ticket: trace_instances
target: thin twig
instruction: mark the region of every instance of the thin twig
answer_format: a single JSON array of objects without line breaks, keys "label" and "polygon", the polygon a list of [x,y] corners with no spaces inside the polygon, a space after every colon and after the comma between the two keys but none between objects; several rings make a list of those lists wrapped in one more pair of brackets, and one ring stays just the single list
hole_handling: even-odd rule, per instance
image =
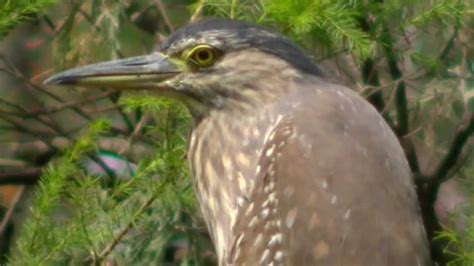
[{"label": "thin twig", "polygon": [[389,112],[389,108],[392,107],[393,104],[396,97],[397,88],[401,80],[395,80],[392,91],[391,90],[390,95],[386,104],[385,108],[382,110],[381,111],[382,114],[388,112]]},{"label": "thin twig", "polygon": [[[368,58],[363,61],[361,68],[363,83],[369,86],[374,88],[378,88],[381,86],[378,71],[376,68],[376,64],[373,58]],[[379,89],[375,89],[369,92],[370,97],[367,97],[367,99],[380,113],[384,110],[386,105],[384,100],[382,91]],[[371,26],[366,18],[360,18],[359,22],[363,31],[370,33],[371,29],[370,28]],[[395,128],[392,120],[388,113],[382,113],[384,118],[391,128]]]},{"label": "thin twig", "polygon": [[[23,75],[24,74],[20,71],[9,62],[5,56],[1,55],[0,54],[0,59],[4,60],[3,61],[11,71],[10,73],[16,77],[17,79],[22,81],[28,88],[36,90],[42,93],[59,102],[63,103],[65,102],[62,98],[51,92],[42,86],[31,83],[29,79]],[[78,114],[87,120],[93,119],[78,107],[73,107],[72,109]]]},{"label": "thin twig", "polygon": [[466,113],[466,114],[463,120],[464,122],[460,125],[450,146],[447,153],[437,167],[433,174],[429,177],[428,181],[440,184],[450,178],[448,174],[453,166],[457,164],[456,163],[463,150],[464,146],[467,142],[474,132],[474,113]]},{"label": "thin twig", "polygon": [[394,97],[397,122],[396,126],[394,129],[402,143],[406,155],[411,169],[415,176],[419,175],[419,171],[420,171],[418,159],[414,145],[406,135],[410,133],[409,122],[408,102],[406,90],[406,85],[404,81],[402,73],[398,65],[397,58],[394,50],[392,37],[391,36],[388,27],[384,23],[383,28],[383,39],[386,40],[385,45],[382,45],[386,60],[392,80],[396,82],[395,93]]},{"label": "thin twig", "polygon": [[4,166],[20,168],[25,167],[27,165],[25,161],[12,159],[8,159],[0,158],[0,167],[4,167]]},{"label": "thin twig", "polygon": [[[35,117],[35,121],[36,120],[60,134],[64,134],[64,133],[59,125],[54,120],[50,118],[40,117]],[[4,68],[0,69],[0,70],[12,75],[13,75],[18,78],[21,74],[18,70],[11,65],[8,67],[12,70],[8,70]],[[10,106],[14,107],[26,113],[28,111],[20,105],[12,103],[8,103],[8,101],[4,100],[2,100],[3,103]],[[6,110],[2,110],[2,114],[6,115],[19,116],[23,116],[24,114],[17,113],[13,112],[10,112]],[[4,56],[0,55],[0,60],[2,60],[6,65],[10,64]],[[39,101],[35,101],[39,104],[44,107],[42,103]],[[32,97],[33,100],[36,97]]]},{"label": "thin twig", "polygon": [[[28,88],[36,90],[48,96],[58,102],[62,104],[66,104],[67,103],[64,99],[43,87],[43,86],[31,83],[31,81],[24,76],[22,72],[17,69],[11,64],[9,62],[3,55],[0,55],[0,59],[2,59],[8,66],[11,71],[10,73],[16,77],[19,80],[23,81]],[[92,117],[84,110],[82,106],[71,105],[70,108],[76,113],[87,121],[91,121]],[[129,132],[123,130],[117,127],[113,126],[110,131],[117,133],[125,135],[129,135]],[[119,107],[115,107],[120,114],[124,114]],[[55,131],[61,131],[61,129],[57,127],[54,127]],[[44,123],[44,119],[36,119],[41,122]],[[118,92],[111,92],[110,97]],[[50,123],[45,125],[50,126]],[[65,137],[66,135],[62,132]]]},{"label": "thin twig", "polygon": [[202,15],[202,11],[204,7],[205,3],[205,0],[200,0],[198,6],[193,14],[190,19],[190,22],[194,22],[195,21]]},{"label": "thin twig", "polygon": [[19,116],[23,115],[23,113],[11,111],[4,109],[0,108],[0,113],[5,115],[14,116]]},{"label": "thin twig", "polygon": [[25,116],[35,116],[39,115],[55,113],[61,111],[65,109],[77,107],[81,106],[87,103],[95,102],[102,99],[107,98],[116,93],[115,91],[107,91],[100,94],[87,97],[78,101],[70,101],[62,103],[58,105],[47,108],[40,110],[36,110],[28,111]]},{"label": "thin twig", "polygon": [[[93,27],[100,36],[104,36],[102,28],[97,25],[98,21],[99,20],[94,21],[94,19],[86,12],[80,8],[79,7],[79,12]],[[119,58],[123,58],[124,56],[122,52],[113,45],[112,44],[114,51]],[[107,38],[106,41],[108,41]],[[105,40],[105,37],[104,38]]]},{"label": "thin twig", "polygon": [[448,40],[448,41],[443,49],[441,49],[441,52],[439,56],[437,57],[441,60],[445,60],[447,56],[451,50],[454,46],[454,42],[458,35],[459,29],[460,28],[456,26],[452,34]]},{"label": "thin twig", "polygon": [[6,227],[7,227],[8,223],[10,220],[13,214],[13,212],[23,193],[25,189],[25,186],[20,186],[19,191],[18,190],[6,213],[2,220],[1,224],[0,225],[0,236],[2,236]]},{"label": "thin twig", "polygon": [[[16,103],[13,103],[5,99],[1,99],[0,97],[0,103],[5,104],[3,105],[9,106],[16,109],[23,111],[21,112],[26,112],[27,110],[23,108],[23,107]],[[0,71],[3,71],[3,69],[0,69]]]},{"label": "thin twig", "polygon": [[[444,158],[442,159],[429,179],[433,186],[433,193],[437,193],[440,185],[451,177],[449,174],[452,168],[456,165],[466,143],[474,132],[474,112],[466,111],[461,124],[458,128],[451,144]],[[468,49],[465,34],[466,33],[462,32],[459,35],[460,40],[464,45],[462,50],[463,54],[461,64],[458,71],[460,75],[465,75],[468,71]],[[467,84],[466,80],[461,79],[459,85],[459,89],[464,94],[466,90]],[[466,109],[469,110],[469,109],[466,105]]]},{"label": "thin twig", "polygon": [[164,5],[161,0],[154,0],[159,11],[163,19],[163,20],[168,28],[170,32],[174,32],[174,28],[170,20],[168,15],[167,14],[166,9]]},{"label": "thin twig", "polygon": [[[447,153],[438,165],[434,173],[429,177],[419,177],[414,180],[418,183],[416,187],[422,213],[424,223],[428,238],[433,240],[435,233],[443,229],[438,221],[434,207],[439,191],[441,184],[450,178],[450,174],[454,168],[458,165],[464,147],[474,130],[474,115],[471,113],[465,115],[464,123],[459,127],[451,145]],[[432,241],[431,244],[431,250],[433,258],[442,265],[443,265],[450,259],[443,256],[443,251],[445,246],[442,242]]]},{"label": "thin twig", "polygon": [[127,145],[126,145],[120,150],[118,152],[119,155],[123,155],[127,150],[130,150],[130,148],[133,142],[133,140],[139,136],[141,131],[143,128],[147,123],[149,119],[149,118],[146,114],[142,116],[140,120],[136,125],[133,131],[128,138],[127,143]]},{"label": "thin twig", "polygon": [[113,240],[113,241],[102,250],[97,258],[89,257],[86,259],[86,263],[90,263],[94,262],[96,263],[101,260],[102,260],[108,256],[121,241],[130,230],[136,223],[138,219],[155,200],[160,192],[156,190],[155,194],[154,192],[135,213],[132,218],[129,222],[119,233]]},{"label": "thin twig", "polygon": [[[8,123],[14,127],[17,131],[30,135],[34,137],[42,136],[47,138],[51,138],[55,136],[54,132],[47,130],[49,131],[34,131],[25,126],[21,123],[15,120],[8,116],[2,115],[0,112],[0,119]],[[45,142],[48,146],[52,146],[51,145]]]},{"label": "thin twig", "polygon": [[29,185],[37,183],[41,174],[41,169],[39,168],[34,168],[24,172],[14,173],[0,173],[0,185],[13,185],[18,184],[25,185]]}]

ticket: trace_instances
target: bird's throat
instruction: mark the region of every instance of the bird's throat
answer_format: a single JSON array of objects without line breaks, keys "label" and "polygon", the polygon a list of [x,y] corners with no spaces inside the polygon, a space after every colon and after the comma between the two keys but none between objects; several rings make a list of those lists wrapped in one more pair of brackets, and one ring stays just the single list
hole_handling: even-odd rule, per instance
[{"label": "bird's throat", "polygon": [[197,193],[199,203],[218,253],[220,263],[224,258],[233,236],[232,230],[239,207],[246,201],[255,183],[254,179],[258,160],[263,144],[264,135],[270,131],[273,119],[262,109],[261,112],[245,118],[236,118],[225,112],[212,112],[207,116],[202,118],[193,131],[190,139],[188,157],[193,175],[194,187]]}]

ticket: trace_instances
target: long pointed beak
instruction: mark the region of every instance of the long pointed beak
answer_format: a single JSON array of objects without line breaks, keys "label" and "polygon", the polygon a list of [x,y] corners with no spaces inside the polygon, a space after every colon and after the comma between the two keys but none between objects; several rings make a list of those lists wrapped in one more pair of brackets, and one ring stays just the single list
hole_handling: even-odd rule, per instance
[{"label": "long pointed beak", "polygon": [[55,75],[47,79],[44,83],[47,85],[81,85],[91,87],[95,87],[106,86],[114,88],[140,88],[140,86],[160,83],[182,72],[178,65],[164,55],[158,52],[144,56],[133,57],[125,59],[100,63],[89,65],[82,67],[69,70]]}]

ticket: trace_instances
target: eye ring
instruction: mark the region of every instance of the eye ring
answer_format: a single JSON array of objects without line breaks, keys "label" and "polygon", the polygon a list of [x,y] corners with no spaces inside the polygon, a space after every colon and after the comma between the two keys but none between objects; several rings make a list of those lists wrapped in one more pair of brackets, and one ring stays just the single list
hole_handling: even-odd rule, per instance
[{"label": "eye ring", "polygon": [[188,61],[190,61],[200,67],[208,67],[215,63],[217,59],[217,54],[216,50],[212,47],[207,45],[199,45],[195,47],[194,47],[188,52],[186,57]]}]

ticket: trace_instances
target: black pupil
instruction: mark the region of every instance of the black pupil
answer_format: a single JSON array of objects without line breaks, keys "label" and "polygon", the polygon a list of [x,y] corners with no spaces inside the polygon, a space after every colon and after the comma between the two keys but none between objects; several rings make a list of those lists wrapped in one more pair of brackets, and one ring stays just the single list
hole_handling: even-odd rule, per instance
[{"label": "black pupil", "polygon": [[205,50],[201,50],[203,51],[199,51],[197,55],[198,59],[204,61],[208,60],[210,57],[211,56],[209,51]]}]

